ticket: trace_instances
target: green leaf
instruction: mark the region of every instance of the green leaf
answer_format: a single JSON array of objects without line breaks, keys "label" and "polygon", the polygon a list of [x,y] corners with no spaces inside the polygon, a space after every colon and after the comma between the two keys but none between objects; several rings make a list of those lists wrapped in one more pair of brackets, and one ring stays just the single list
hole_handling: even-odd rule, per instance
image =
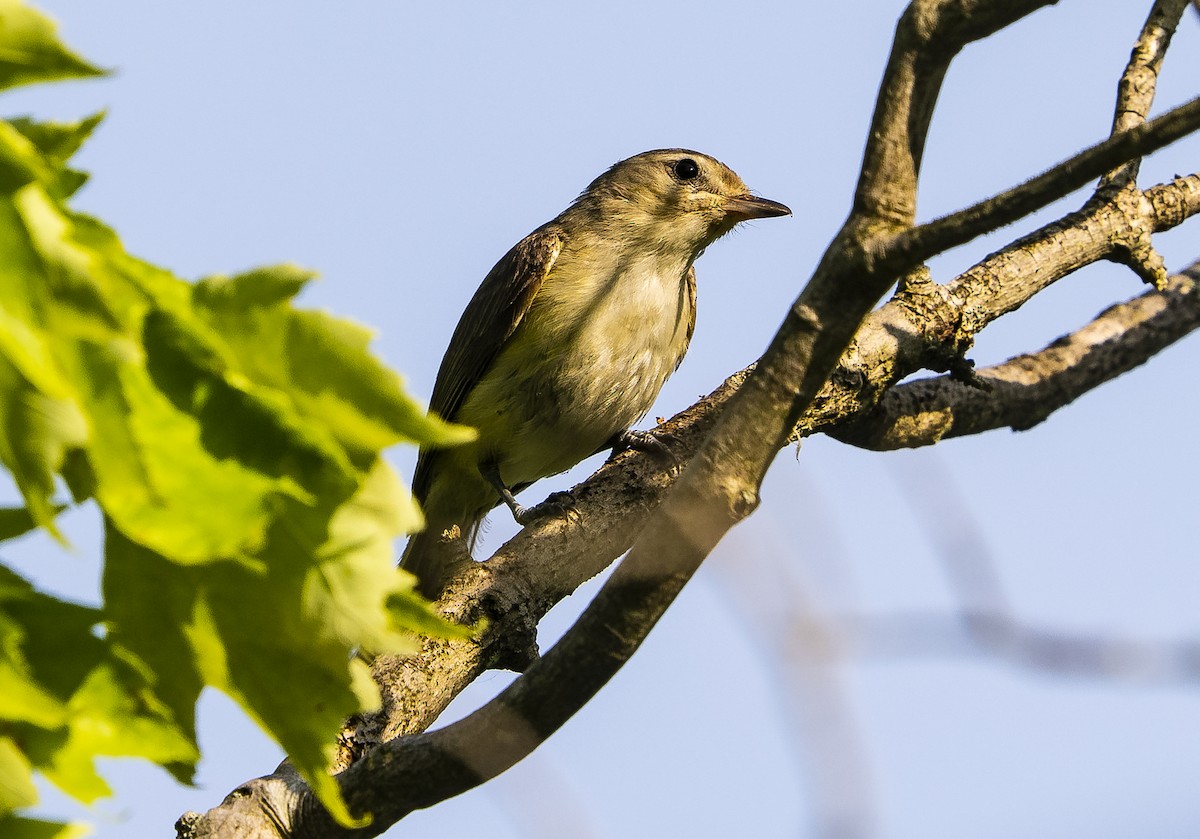
[{"label": "green leaf", "polygon": [[104,117],[104,113],[100,112],[82,120],[71,123],[35,121],[29,118],[15,118],[10,121],[11,126],[32,143],[41,154],[56,164],[55,176],[47,185],[50,192],[60,199],[64,199],[74,194],[88,179],[87,174],[70,168],[65,165]]},{"label": "green leaf", "polygon": [[4,340],[0,338],[0,462],[8,467],[25,499],[30,515],[61,542],[63,538],[53,521],[59,508],[52,502],[55,486],[54,474],[62,465],[68,449],[83,445],[87,436],[86,422],[72,400],[56,398],[44,390],[36,389],[5,356]]},{"label": "green leaf", "polygon": [[103,71],[87,62],[68,49],[57,37],[55,25],[49,17],[17,0],[0,0],[0,89],[36,82],[104,75]]},{"label": "green leaf", "polygon": [[33,144],[41,154],[61,165],[66,163],[90,136],[94,130],[104,118],[105,112],[99,112],[78,121],[71,122],[36,121],[28,117],[20,117],[9,120],[10,124]]},{"label": "green leaf", "polygon": [[[71,361],[78,373],[81,402],[91,418],[93,433],[88,458],[96,477],[96,495],[103,509],[128,536],[179,562],[190,563],[249,556],[259,549],[282,496],[307,497],[303,490],[285,476],[270,476],[239,460],[222,439],[222,431],[244,435],[247,446],[254,432],[265,435],[263,448],[269,448],[284,434],[268,409],[233,398],[223,389],[205,406],[212,415],[209,422],[179,409],[155,383],[146,367],[122,355],[117,347],[83,343],[76,347]],[[209,429],[221,411],[233,426]]]},{"label": "green leaf", "polygon": [[[116,650],[92,632],[100,617],[98,610],[62,601],[37,591],[11,571],[0,566],[0,681],[6,689],[0,693],[0,731],[7,732],[20,747],[22,761],[36,768],[65,791],[86,802],[108,793],[108,788],[93,768],[95,756],[142,756],[168,766],[182,780],[187,780],[198,755],[189,732],[178,726],[169,708],[153,693],[154,673],[129,653]],[[5,766],[12,767],[11,754]]]},{"label": "green leaf", "polygon": [[395,501],[403,492],[391,469],[379,459],[369,471],[361,489],[346,501],[326,509],[325,525],[298,502],[286,503],[261,552],[261,567],[230,562],[182,567],[126,539],[116,527],[109,530],[104,586],[114,641],[129,647],[163,677],[160,693],[178,719],[186,719],[203,684],[216,686],[240,703],[284,748],[329,809],[347,824],[352,823],[329,772],[337,735],[346,716],[378,705],[377,689],[364,664],[347,654],[355,645],[381,651],[412,651],[415,640],[410,626],[399,626],[385,604],[411,590],[411,576],[395,568],[392,539],[404,522]]},{"label": "green leaf", "polygon": [[64,723],[66,718],[65,704],[38,682],[34,676],[23,646],[26,639],[26,632],[19,622],[0,610],[0,682],[5,688],[0,695],[0,721],[20,721],[51,729],[56,728]]},{"label": "green leaf", "polygon": [[22,722],[48,729],[58,728],[66,722],[66,699],[89,668],[97,662],[100,643],[90,632],[98,617],[96,611],[37,592],[27,581],[0,565],[0,681],[6,688],[0,692],[0,722]]},{"label": "green leaf", "polygon": [[454,445],[475,439],[475,431],[430,416],[404,392],[400,378],[381,364],[368,350],[371,333],[362,327],[322,312],[296,310],[287,305],[313,275],[296,267],[287,265],[255,270],[232,278],[214,277],[198,282],[193,296],[198,313],[228,342],[231,359],[246,376],[286,391],[300,412],[327,425],[357,461],[370,460],[378,451],[402,440],[427,445]]},{"label": "green leaf", "polygon": [[183,731],[194,741],[195,737],[194,706],[205,683],[201,668],[201,658],[221,657],[220,647],[208,634],[198,635],[193,627],[197,605],[208,594],[200,588],[202,578],[199,569],[175,564],[150,550],[125,538],[111,522],[106,522],[103,588],[106,616],[109,623],[108,639],[117,647],[130,650],[157,675],[156,695],[168,708]]},{"label": "green leaf", "polygon": [[[378,704],[377,688],[351,650],[410,651],[420,630],[463,636],[470,629],[445,625],[413,593],[413,578],[394,566],[394,538],[419,526],[421,514],[380,453],[399,441],[439,446],[473,439],[475,432],[432,418],[405,392],[401,380],[370,353],[368,330],[329,314],[297,308],[294,301],[312,274],[289,265],[191,284],[127,253],[113,230],[64,203],[86,178],[68,162],[101,120],[100,114],[74,123],[0,120],[0,463],[13,473],[26,508],[0,511],[0,539],[39,525],[54,533],[55,493],[64,478],[76,501],[94,497],[105,518],[104,627],[99,612],[38,593],[22,579],[0,567],[0,732],[0,775],[10,807],[27,802],[29,771],[39,771],[70,794],[89,802],[109,790],[94,764],[100,755],[142,756],[189,780],[196,759],[194,703],[206,685],[231,695],[282,744],[331,812],[348,825],[353,822],[328,771],[343,718]],[[0,0],[0,86],[99,73],[58,43],[48,18],[13,0]],[[0,817],[0,834],[57,835],[74,827]]]},{"label": "green leaf", "polygon": [[75,823],[59,823],[13,816],[0,816],[0,835],[7,839],[80,839],[90,833],[90,828],[86,825]]},{"label": "green leaf", "polygon": [[182,782],[190,783],[199,752],[190,735],[178,727],[170,710],[151,690],[152,672],[126,651],[116,650],[89,673],[68,703],[68,724],[65,738],[58,733],[31,732],[27,737],[30,753],[38,757],[40,770],[62,790],[87,803],[111,793],[110,789],[94,768],[94,758],[101,756],[141,757],[165,766]]},{"label": "green leaf", "polygon": [[[24,534],[37,527],[38,525],[29,509],[25,507],[15,508],[5,507],[0,509],[0,541],[14,538]],[[66,509],[65,505],[54,505],[54,513],[57,514]]]},{"label": "green leaf", "polygon": [[430,636],[454,639],[464,639],[476,636],[486,627],[486,623],[480,622],[470,626],[448,622],[426,599],[411,591],[403,591],[392,594],[387,605],[395,625],[411,632]]},{"label": "green leaf", "polygon": [[38,801],[37,791],[32,778],[32,768],[25,756],[10,737],[0,735],[0,825],[4,815],[18,808],[31,806]]}]

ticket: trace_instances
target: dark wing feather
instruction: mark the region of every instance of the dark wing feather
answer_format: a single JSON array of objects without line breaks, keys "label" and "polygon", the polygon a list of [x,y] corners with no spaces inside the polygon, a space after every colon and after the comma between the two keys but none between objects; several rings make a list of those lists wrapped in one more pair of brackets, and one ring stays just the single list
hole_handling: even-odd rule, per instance
[{"label": "dark wing feather", "polygon": [[686,339],[683,350],[676,364],[676,370],[682,362],[687,349],[690,345],[695,330],[697,307],[697,289],[695,269],[694,265],[689,267],[685,280],[687,293],[688,319],[688,324],[686,332]]},{"label": "dark wing feather", "polygon": [[[430,402],[430,410],[445,419],[453,421],[470,391],[484,376],[505,343],[523,319],[561,249],[562,233],[552,222],[538,229],[516,244],[489,272],[466,307],[454,332],[438,373]],[[419,500],[425,497],[431,475],[429,453],[423,450],[414,473],[413,492]]]}]

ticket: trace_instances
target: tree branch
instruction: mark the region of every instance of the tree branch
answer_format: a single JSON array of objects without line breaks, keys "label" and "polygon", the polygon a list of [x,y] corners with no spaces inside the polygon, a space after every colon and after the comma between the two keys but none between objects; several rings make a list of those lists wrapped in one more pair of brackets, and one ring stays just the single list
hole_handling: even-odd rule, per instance
[{"label": "tree branch", "polygon": [[[1131,53],[1130,59],[1119,83],[1112,129],[1113,136],[1142,124],[1146,121],[1155,96],[1158,74],[1176,28],[1188,4],[1188,0],[1156,0]],[[1137,177],[1140,160],[1134,159],[1106,175],[1100,187],[1123,188],[1133,185]]]},{"label": "tree branch", "polygon": [[814,407],[800,418],[792,439],[829,430],[869,411],[896,382],[922,369],[945,370],[968,351],[976,335],[995,320],[1012,311],[1055,282],[1089,264],[1110,257],[1129,229],[1144,226],[1155,232],[1170,229],[1200,211],[1200,173],[1135,194],[1120,192],[1106,200],[1092,199],[1081,210],[1056,221],[996,252],[945,285],[915,275],[897,291],[894,299],[869,316]]},{"label": "tree branch", "polygon": [[954,4],[937,0],[918,0],[910,4],[898,22],[892,50],[879,91],[851,213],[858,217],[889,221],[901,227],[911,225],[916,214],[917,180],[930,121],[949,63],[968,43],[988,36],[1043,7],[1052,5],[1058,0],[963,0]]},{"label": "tree branch", "polygon": [[1020,219],[1129,161],[1139,158],[1200,129],[1200,96],[1151,121],[1114,135],[1018,186],[964,209],[901,233],[881,248],[878,258],[886,264],[908,264],[924,260]]},{"label": "tree branch", "polygon": [[1006,426],[1018,431],[1031,428],[1090,390],[1142,364],[1200,326],[1200,295],[1197,290],[1200,268],[1200,261],[1169,280],[1164,290],[1151,290],[1125,303],[1111,307],[1083,328],[1059,339],[1038,353],[1022,355],[977,373],[987,388],[967,386],[946,376],[899,385],[889,390],[874,409],[857,421],[826,432],[842,442],[875,451],[931,445],[943,439],[968,435]]}]

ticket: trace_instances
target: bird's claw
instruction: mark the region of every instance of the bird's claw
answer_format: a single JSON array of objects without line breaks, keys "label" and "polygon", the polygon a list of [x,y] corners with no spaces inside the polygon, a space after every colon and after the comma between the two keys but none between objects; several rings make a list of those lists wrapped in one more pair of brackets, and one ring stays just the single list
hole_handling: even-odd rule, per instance
[{"label": "bird's claw", "polygon": [[577,509],[574,496],[570,492],[560,491],[553,493],[543,501],[531,507],[526,507],[519,505],[513,510],[514,517],[519,524],[525,526],[544,519],[561,517],[572,523],[578,522],[582,516]]},{"label": "bird's claw", "polygon": [[630,449],[645,452],[657,458],[670,464],[672,468],[677,468],[680,464],[679,460],[671,450],[655,432],[628,429],[615,436],[612,442],[612,452],[610,459]]}]

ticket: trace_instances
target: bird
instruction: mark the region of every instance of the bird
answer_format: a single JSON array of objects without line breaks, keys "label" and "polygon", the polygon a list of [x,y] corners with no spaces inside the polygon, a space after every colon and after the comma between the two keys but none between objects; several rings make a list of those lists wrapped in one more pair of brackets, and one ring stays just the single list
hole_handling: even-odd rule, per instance
[{"label": "bird", "polygon": [[476,428],[475,442],[449,448],[421,448],[411,489],[425,516],[425,528],[412,536],[399,564],[417,576],[419,592],[436,598],[464,552],[448,552],[442,533],[456,525],[471,550],[486,514],[503,502],[522,526],[563,506],[555,499],[527,509],[513,495],[538,480],[563,472],[600,450],[666,448],[649,432],[634,430],[682,360],[693,335],[696,311],[695,260],[716,240],[745,220],[791,215],[785,204],[753,195],[736,173],[715,158],[690,149],[651,150],[619,161],[594,180],[563,212],[519,241],[492,267],[467,305],[453,333],[436,378],[428,408],[443,419]]}]

